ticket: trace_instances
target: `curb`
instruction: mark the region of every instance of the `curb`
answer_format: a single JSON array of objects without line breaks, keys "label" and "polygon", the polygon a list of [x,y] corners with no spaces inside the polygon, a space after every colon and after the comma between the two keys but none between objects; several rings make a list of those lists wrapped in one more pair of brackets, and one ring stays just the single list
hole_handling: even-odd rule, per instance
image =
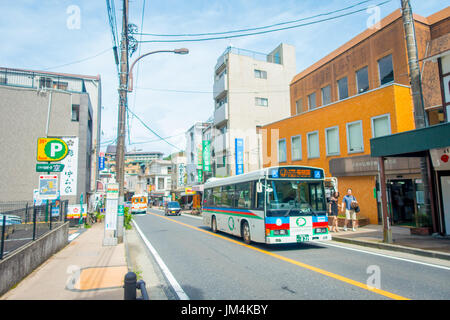
[{"label": "curb", "polygon": [[434,251],[426,250],[415,248],[407,247],[399,245],[388,244],[368,241],[351,239],[347,238],[333,236],[332,239],[333,240],[340,242],[358,245],[380,249],[401,252],[423,256],[447,260],[450,260],[450,254]]}]

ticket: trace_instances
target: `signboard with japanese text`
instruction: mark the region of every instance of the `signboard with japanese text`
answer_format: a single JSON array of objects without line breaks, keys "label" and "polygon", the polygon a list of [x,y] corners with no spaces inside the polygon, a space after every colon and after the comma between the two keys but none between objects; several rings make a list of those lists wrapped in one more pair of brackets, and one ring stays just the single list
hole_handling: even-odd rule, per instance
[{"label": "signboard with japanese text", "polygon": [[244,143],[243,139],[239,138],[236,138],[235,141],[235,151],[236,171],[236,175],[239,175],[244,173],[243,157],[244,157]]},{"label": "signboard with japanese text", "polygon": [[209,140],[205,140],[202,142],[202,146],[203,164],[203,171],[210,172],[211,172],[211,144]]},{"label": "signboard with japanese text", "polygon": [[184,184],[185,166],[183,163],[179,163],[181,164],[178,164],[178,171],[177,175],[178,179],[178,187],[183,186]]},{"label": "signboard with japanese text", "polygon": [[44,200],[54,200],[58,198],[58,176],[56,175],[40,175],[39,178],[39,198]]},{"label": "signboard with japanese text", "polygon": [[199,170],[203,169],[203,152],[202,145],[200,142],[197,147],[198,156],[197,169]]},{"label": "signboard with japanese text", "polygon": [[78,150],[78,137],[63,137],[62,140],[67,144],[68,148],[68,155],[60,162],[65,166],[60,176],[61,180],[60,187],[60,192],[61,196],[77,195],[77,188]]},{"label": "signboard with japanese text", "polygon": [[87,204],[83,204],[83,208],[81,208],[80,204],[75,204],[77,205],[68,205],[67,218],[70,219],[79,219],[81,215],[82,210],[83,212],[83,217],[86,217],[87,215]]},{"label": "signboard with japanese text", "polygon": [[430,150],[430,154],[432,161],[433,166],[436,171],[446,170],[450,170],[450,145],[448,148],[432,149]]}]

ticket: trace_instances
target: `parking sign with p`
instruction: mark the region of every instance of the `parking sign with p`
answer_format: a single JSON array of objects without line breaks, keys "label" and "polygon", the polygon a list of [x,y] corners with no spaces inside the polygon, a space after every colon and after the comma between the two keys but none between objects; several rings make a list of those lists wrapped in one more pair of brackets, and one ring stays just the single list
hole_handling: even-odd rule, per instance
[{"label": "parking sign with p", "polygon": [[37,161],[46,162],[60,161],[66,157],[68,152],[68,147],[65,141],[61,139],[57,138],[38,138],[37,153]]}]

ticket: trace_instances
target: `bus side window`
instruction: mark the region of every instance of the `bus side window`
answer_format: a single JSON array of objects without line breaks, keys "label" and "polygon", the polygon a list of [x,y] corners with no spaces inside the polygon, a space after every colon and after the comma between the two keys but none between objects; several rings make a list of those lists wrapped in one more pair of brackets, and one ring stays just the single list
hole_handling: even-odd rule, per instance
[{"label": "bus side window", "polygon": [[[254,198],[255,208],[258,209],[263,209],[264,207],[264,191],[262,192],[260,193],[257,192],[256,184],[259,182],[255,181],[254,184]],[[264,187],[263,189],[264,190]]]}]

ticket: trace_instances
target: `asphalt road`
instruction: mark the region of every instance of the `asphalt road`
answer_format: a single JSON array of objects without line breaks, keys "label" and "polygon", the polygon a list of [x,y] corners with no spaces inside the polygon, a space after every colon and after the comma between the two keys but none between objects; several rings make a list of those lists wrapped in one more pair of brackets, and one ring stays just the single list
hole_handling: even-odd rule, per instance
[{"label": "asphalt road", "polygon": [[280,300],[293,299],[297,300],[314,299],[324,300],[357,299],[369,300],[388,299],[450,299],[450,268],[411,262],[368,253],[363,251],[350,250],[337,242],[279,245],[252,244],[248,246],[239,238],[222,233],[212,234],[209,227],[203,226],[202,220],[183,216],[165,217],[161,211],[151,209],[147,215],[137,216],[133,219],[189,299],[202,300],[230,299],[237,300],[245,299],[254,300]]}]

